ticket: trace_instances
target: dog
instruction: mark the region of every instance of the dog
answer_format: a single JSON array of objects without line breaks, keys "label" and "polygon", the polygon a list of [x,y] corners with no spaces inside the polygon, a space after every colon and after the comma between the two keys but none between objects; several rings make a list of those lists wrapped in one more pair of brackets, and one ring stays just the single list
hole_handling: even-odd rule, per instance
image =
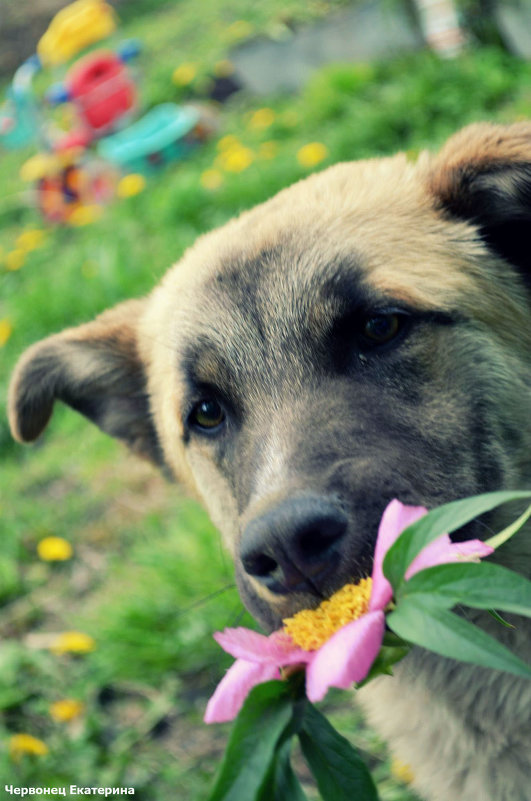
[{"label": "dog", "polygon": [[[453,136],[436,156],[423,152],[414,164],[405,155],[339,164],[306,178],[197,241],[146,298],[123,302],[86,324],[49,337],[26,351],[13,374],[8,411],[14,437],[23,442],[35,440],[47,425],[56,399],[64,402],[184,483],[203,502],[233,558],[237,584],[245,605],[268,632],[300,608],[314,607],[344,584],[369,574],[379,518],[391,498],[430,508],[454,499],[491,490],[527,488],[531,485],[531,122],[504,126],[475,123]],[[513,676],[442,658],[414,648],[391,677],[379,677],[357,693],[370,721],[388,741],[394,754],[413,768],[415,790],[427,801],[524,801],[531,798],[531,685]],[[515,629],[504,628],[485,612],[469,616],[528,661],[531,657],[529,624],[518,617]],[[528,575],[531,562],[530,541],[522,532],[497,552],[496,561]],[[506,524],[507,511],[498,511],[458,533],[465,539]]]}]

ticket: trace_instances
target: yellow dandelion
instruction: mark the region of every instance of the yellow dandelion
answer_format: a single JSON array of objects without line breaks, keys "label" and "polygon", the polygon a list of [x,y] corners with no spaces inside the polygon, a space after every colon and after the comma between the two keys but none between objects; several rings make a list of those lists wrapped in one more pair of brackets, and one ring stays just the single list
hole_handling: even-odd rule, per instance
[{"label": "yellow dandelion", "polygon": [[26,252],[21,249],[16,249],[7,253],[5,259],[5,264],[7,269],[11,271],[15,271],[20,269],[25,262],[26,258]]},{"label": "yellow dandelion", "polygon": [[102,208],[97,205],[81,205],[73,211],[67,221],[72,225],[78,227],[84,226],[93,223],[102,216]]},{"label": "yellow dandelion", "polygon": [[143,191],[146,185],[146,181],[143,175],[135,173],[131,173],[123,177],[119,182],[117,188],[117,195],[121,198],[128,198],[136,195]]},{"label": "yellow dandelion", "polygon": [[215,169],[209,169],[204,171],[203,171],[200,177],[200,182],[202,186],[206,189],[211,190],[215,190],[219,188],[223,182],[223,177],[220,171]]},{"label": "yellow dandelion", "polygon": [[55,702],[50,705],[49,710],[51,717],[57,722],[68,722],[80,716],[84,710],[85,706],[84,703],[76,699],[66,698]]},{"label": "yellow dandelion", "polygon": [[260,109],[251,114],[248,124],[248,127],[252,130],[262,130],[272,125],[276,117],[275,112],[270,108],[266,107],[261,109]]},{"label": "yellow dandelion", "polygon": [[278,143],[274,141],[266,141],[261,144],[258,150],[258,158],[265,160],[269,160],[274,159],[278,152]]},{"label": "yellow dandelion", "polygon": [[216,160],[215,164],[225,171],[238,173],[244,171],[250,166],[254,159],[254,153],[248,148],[241,146],[226,150],[219,155]]},{"label": "yellow dandelion", "polygon": [[13,328],[11,323],[7,318],[0,320],[0,347],[2,347],[6,344],[10,337],[12,333]]},{"label": "yellow dandelion", "polygon": [[414,779],[414,774],[411,767],[407,764],[398,759],[393,758],[391,762],[391,767],[390,769],[391,775],[399,781],[405,784],[411,784]]},{"label": "yellow dandelion", "polygon": [[363,579],[357,584],[347,584],[314,610],[302,610],[292,617],[283,620],[285,630],[296,644],[305,650],[316,650],[326,643],[333,634],[345,625],[357,619],[368,612],[372,588],[372,579],[368,577]]},{"label": "yellow dandelion", "polygon": [[234,73],[235,69],[233,64],[229,59],[224,59],[215,63],[213,70],[214,76],[220,78],[228,77]]},{"label": "yellow dandelion", "polygon": [[80,654],[84,654],[93,651],[96,647],[95,640],[90,636],[84,633],[76,631],[69,631],[59,634],[55,640],[50,646],[50,650],[57,654],[71,653]]},{"label": "yellow dandelion", "polygon": [[9,752],[11,759],[18,760],[24,755],[45,756],[49,751],[47,745],[41,740],[31,735],[25,733],[21,733],[12,736],[9,741]]},{"label": "yellow dandelion", "polygon": [[228,27],[226,32],[229,39],[233,41],[241,40],[247,38],[252,34],[254,29],[252,24],[245,20],[237,20]]},{"label": "yellow dandelion", "polygon": [[46,237],[46,232],[41,229],[29,229],[19,235],[16,241],[17,248],[24,251],[30,251],[38,248],[43,245]]},{"label": "yellow dandelion", "polygon": [[235,136],[230,134],[225,136],[218,140],[216,144],[216,148],[219,152],[223,152],[231,149],[238,148],[242,146],[240,140]]},{"label": "yellow dandelion", "polygon": [[313,142],[301,147],[297,153],[297,161],[304,167],[312,167],[323,161],[328,155],[328,150],[324,144],[317,142]]},{"label": "yellow dandelion", "polygon": [[186,62],[177,67],[172,74],[172,79],[173,83],[179,86],[186,86],[193,82],[197,74],[197,66],[191,62]]},{"label": "yellow dandelion", "polygon": [[37,551],[40,558],[45,561],[65,561],[71,558],[73,554],[73,550],[71,544],[66,540],[60,537],[52,536],[41,539],[37,546]]}]

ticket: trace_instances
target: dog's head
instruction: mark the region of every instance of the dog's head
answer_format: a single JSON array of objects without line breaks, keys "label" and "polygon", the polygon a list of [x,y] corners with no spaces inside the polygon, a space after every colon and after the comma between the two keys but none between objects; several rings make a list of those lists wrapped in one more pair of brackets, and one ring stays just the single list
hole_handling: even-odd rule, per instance
[{"label": "dog's head", "polygon": [[23,441],[36,439],[48,421],[56,398],[62,400],[144,455],[166,466],[199,494],[233,554],[239,588],[248,608],[269,628],[299,607],[312,605],[345,583],[369,572],[379,518],[390,499],[431,507],[457,497],[525,483],[531,476],[531,333],[528,290],[531,211],[531,124],[507,127],[474,125],[450,140],[439,156],[409,164],[405,157],[340,164],[299,183],[198,241],[147,299],[123,303],[90,323],[54,336],[32,347],[18,365],[11,387],[10,414],[14,436]]}]

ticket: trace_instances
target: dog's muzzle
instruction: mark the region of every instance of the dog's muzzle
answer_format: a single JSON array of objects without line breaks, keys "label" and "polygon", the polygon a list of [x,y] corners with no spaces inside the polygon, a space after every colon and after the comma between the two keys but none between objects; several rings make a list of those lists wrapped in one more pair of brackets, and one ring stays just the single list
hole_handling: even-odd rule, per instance
[{"label": "dog's muzzle", "polygon": [[282,594],[301,592],[322,596],[341,559],[348,525],[348,518],[340,506],[330,498],[317,495],[305,495],[286,500],[250,522],[244,530],[240,545],[240,558],[245,572],[273,593]]}]

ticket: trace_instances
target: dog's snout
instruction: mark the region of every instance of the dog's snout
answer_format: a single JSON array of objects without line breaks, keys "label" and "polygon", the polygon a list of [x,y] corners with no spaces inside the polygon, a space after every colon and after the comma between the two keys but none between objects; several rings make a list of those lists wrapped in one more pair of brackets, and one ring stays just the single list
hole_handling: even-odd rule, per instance
[{"label": "dog's snout", "polygon": [[288,592],[302,591],[320,595],[321,589],[340,558],[342,544],[347,530],[348,520],[342,509],[335,502],[316,496],[304,496],[286,501],[249,523],[243,534],[240,549],[240,556],[245,572],[256,579],[273,592],[284,594]]}]

